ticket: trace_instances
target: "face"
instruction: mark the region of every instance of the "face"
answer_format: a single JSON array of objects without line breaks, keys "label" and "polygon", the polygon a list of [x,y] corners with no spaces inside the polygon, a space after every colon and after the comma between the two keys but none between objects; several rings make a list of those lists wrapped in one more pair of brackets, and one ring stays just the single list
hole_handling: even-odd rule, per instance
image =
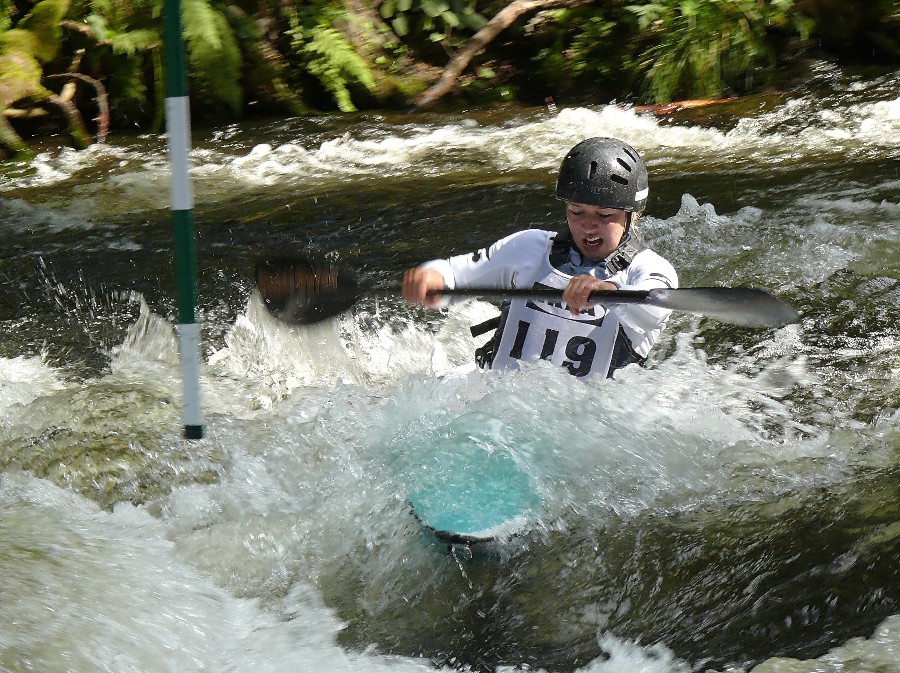
[{"label": "face", "polygon": [[566,205],[566,216],[573,240],[585,259],[595,262],[602,260],[611,254],[619,244],[625,232],[627,219],[627,211],[579,203],[568,201]]}]

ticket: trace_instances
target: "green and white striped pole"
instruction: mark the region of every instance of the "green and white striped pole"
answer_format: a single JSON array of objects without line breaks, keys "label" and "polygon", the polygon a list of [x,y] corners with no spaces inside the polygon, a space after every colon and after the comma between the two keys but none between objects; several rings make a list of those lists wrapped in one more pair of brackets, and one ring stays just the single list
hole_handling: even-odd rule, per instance
[{"label": "green and white striped pole", "polygon": [[166,97],[165,102],[169,158],[171,170],[170,195],[175,247],[179,348],[182,371],[184,398],[183,402],[184,436],[188,439],[200,439],[203,435],[203,423],[199,389],[200,360],[199,355],[199,326],[195,319],[196,289],[196,246],[193,218],[193,197],[189,175],[190,120],[180,0],[164,0],[164,30]]}]

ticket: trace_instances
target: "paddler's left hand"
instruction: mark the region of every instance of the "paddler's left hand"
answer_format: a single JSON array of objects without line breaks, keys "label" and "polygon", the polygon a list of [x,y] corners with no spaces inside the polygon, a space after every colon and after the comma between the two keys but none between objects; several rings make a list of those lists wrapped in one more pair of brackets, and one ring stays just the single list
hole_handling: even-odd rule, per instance
[{"label": "paddler's left hand", "polygon": [[572,278],[563,293],[563,298],[572,314],[577,315],[594,305],[588,299],[590,293],[597,290],[608,291],[614,291],[620,289],[616,285],[610,282],[601,280],[589,275],[579,275]]}]

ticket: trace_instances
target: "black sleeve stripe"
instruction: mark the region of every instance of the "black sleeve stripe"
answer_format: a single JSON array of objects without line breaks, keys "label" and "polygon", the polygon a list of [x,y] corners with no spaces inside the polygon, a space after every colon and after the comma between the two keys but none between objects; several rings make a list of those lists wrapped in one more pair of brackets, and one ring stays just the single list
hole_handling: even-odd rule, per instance
[{"label": "black sleeve stripe", "polygon": [[672,283],[667,277],[660,273],[650,273],[649,277],[660,281],[666,285],[667,287],[672,288]]}]

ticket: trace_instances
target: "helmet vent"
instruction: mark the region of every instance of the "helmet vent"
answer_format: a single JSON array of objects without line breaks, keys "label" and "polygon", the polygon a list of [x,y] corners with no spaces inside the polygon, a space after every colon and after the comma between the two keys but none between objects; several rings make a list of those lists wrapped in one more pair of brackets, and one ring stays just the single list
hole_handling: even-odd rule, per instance
[{"label": "helmet vent", "polygon": [[593,179],[595,177],[598,167],[598,163],[595,161],[590,161],[589,179]]},{"label": "helmet vent", "polygon": [[630,172],[632,171],[632,166],[627,163],[626,161],[621,158],[617,158],[617,162],[626,170]]},{"label": "helmet vent", "polygon": [[637,162],[638,160],[638,156],[637,156],[627,148],[623,147],[622,149],[633,161]]},{"label": "helmet vent", "polygon": [[610,180],[624,185],[628,185],[628,179],[619,175],[615,174],[610,174]]}]

